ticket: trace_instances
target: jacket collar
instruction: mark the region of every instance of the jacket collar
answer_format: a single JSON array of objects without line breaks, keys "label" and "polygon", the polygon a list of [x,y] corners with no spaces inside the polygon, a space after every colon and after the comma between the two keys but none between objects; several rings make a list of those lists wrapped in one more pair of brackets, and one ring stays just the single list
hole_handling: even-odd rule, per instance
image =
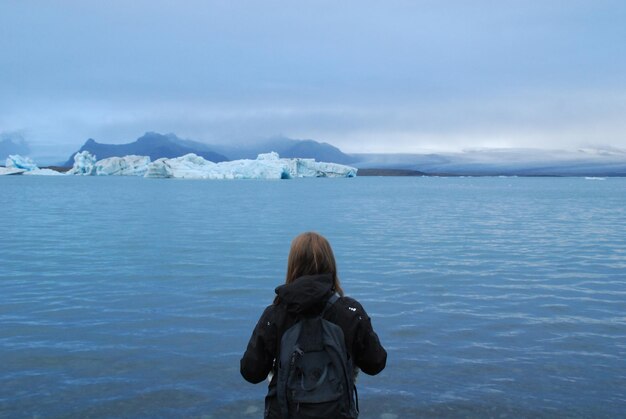
[{"label": "jacket collar", "polygon": [[332,274],[321,274],[317,275],[309,275],[300,277],[289,284],[281,285],[274,290],[282,303],[286,304],[288,312],[299,314],[304,314],[318,311],[322,309],[328,298],[332,295],[333,289],[333,278]]}]

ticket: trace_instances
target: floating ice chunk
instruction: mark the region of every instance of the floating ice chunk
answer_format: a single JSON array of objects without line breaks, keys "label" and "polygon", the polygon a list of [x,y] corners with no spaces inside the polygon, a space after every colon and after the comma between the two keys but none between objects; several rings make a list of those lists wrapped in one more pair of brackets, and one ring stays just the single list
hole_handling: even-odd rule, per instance
[{"label": "floating ice chunk", "polygon": [[172,167],[168,163],[169,159],[165,158],[160,158],[150,163],[144,176],[150,178],[169,178],[173,177],[173,171]]},{"label": "floating ice chunk", "polygon": [[60,175],[60,173],[51,169],[40,169],[32,159],[18,155],[9,155],[6,161],[6,168],[0,168],[0,175],[13,175],[17,174],[34,175]]},{"label": "floating ice chunk", "polygon": [[284,179],[306,177],[356,177],[357,169],[347,166],[331,163],[317,162],[313,159],[281,159],[276,152],[258,155],[256,160],[245,159],[226,162],[214,163],[206,160],[194,154],[189,154],[181,157],[170,159],[159,159],[149,164],[145,176],[156,178],[181,178],[204,179]]},{"label": "floating ice chunk", "polygon": [[38,167],[33,160],[27,157],[22,156],[18,155],[9,155],[6,161],[6,168],[21,169],[28,171],[38,169]]},{"label": "floating ice chunk", "polygon": [[358,169],[348,166],[334,163],[320,162],[314,162],[314,167],[317,173],[322,177],[356,177],[357,171]]},{"label": "floating ice chunk", "polygon": [[213,174],[213,179],[281,179],[290,178],[287,163],[280,159],[273,159],[264,159],[250,160],[246,159],[227,162],[222,162],[217,164],[218,171]]},{"label": "floating ice chunk", "polygon": [[151,162],[148,156],[138,156],[112,157],[96,162],[95,156],[84,150],[74,156],[75,163],[72,169],[67,173],[73,175],[112,175],[143,176],[151,178],[221,179],[283,179],[307,177],[355,177],[358,169],[351,167],[333,163],[317,162],[313,159],[281,159],[276,152],[261,154],[254,160],[245,159],[226,162],[214,163],[192,153],[176,158],[162,158]]},{"label": "floating ice chunk", "polygon": [[4,167],[0,167],[0,176],[5,175],[16,175],[24,173],[25,171],[24,169],[20,169]]},{"label": "floating ice chunk", "polygon": [[72,168],[66,173],[69,175],[95,175],[95,169],[96,157],[87,151],[82,151],[74,155],[74,164]]},{"label": "floating ice chunk", "polygon": [[148,170],[148,166],[150,163],[150,157],[144,156],[128,155],[130,156],[118,157],[111,157],[98,161],[95,165],[95,174],[101,176],[106,175],[129,176],[144,176]]},{"label": "floating ice chunk", "polygon": [[274,160],[238,160],[227,162],[214,163],[206,160],[201,157],[194,154],[189,154],[181,157],[170,159],[159,159],[149,165],[146,177],[176,178],[197,179],[280,179],[286,176],[286,165],[278,159]]},{"label": "floating ice chunk", "polygon": [[164,158],[158,159],[148,165],[145,177],[154,178],[180,178],[203,179],[209,178],[209,175],[217,163],[211,162],[195,154],[191,153],[180,157],[170,159]]},{"label": "floating ice chunk", "polygon": [[288,161],[288,170],[291,178],[314,177],[356,177],[357,169],[352,167],[334,163],[317,162],[313,159],[305,159],[297,158],[295,159],[284,159]]},{"label": "floating ice chunk", "polygon": [[6,161],[6,168],[0,168],[0,175],[22,174],[29,175],[60,175],[59,172],[49,169],[40,169],[32,159],[18,155],[9,155]]},{"label": "floating ice chunk", "polygon": [[278,153],[271,151],[273,152],[258,154],[256,161],[257,160],[279,160],[280,158]]},{"label": "floating ice chunk", "polygon": [[55,170],[44,168],[42,169],[36,169],[24,172],[23,174],[26,175],[51,176],[63,175],[63,174]]}]

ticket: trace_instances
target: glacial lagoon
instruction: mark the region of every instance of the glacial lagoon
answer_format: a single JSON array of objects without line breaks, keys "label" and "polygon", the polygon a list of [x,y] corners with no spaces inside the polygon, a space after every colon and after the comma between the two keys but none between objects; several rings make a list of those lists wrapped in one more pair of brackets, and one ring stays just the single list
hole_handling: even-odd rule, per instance
[{"label": "glacial lagoon", "polygon": [[261,417],[266,386],[248,384],[239,376],[239,360],[259,314],[273,298],[273,288],[283,281],[290,240],[300,232],[313,229],[328,237],[336,253],[340,277],[346,292],[362,302],[389,353],[388,366],[378,377],[360,375],[358,381],[362,418],[468,417],[618,417],[626,410],[626,178],[380,178],[219,181],[146,179],[129,177],[1,176],[2,205],[0,259],[0,343],[0,417]]}]

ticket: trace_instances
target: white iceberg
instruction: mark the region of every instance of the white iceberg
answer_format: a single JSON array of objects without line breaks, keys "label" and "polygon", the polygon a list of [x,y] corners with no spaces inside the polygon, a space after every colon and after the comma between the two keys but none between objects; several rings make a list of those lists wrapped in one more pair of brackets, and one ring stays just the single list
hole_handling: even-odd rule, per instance
[{"label": "white iceberg", "polygon": [[246,159],[215,163],[207,160],[193,153],[174,158],[163,158],[150,162],[150,158],[146,156],[137,156],[113,157],[96,162],[95,157],[86,151],[74,155],[75,162],[73,167],[67,174],[80,175],[108,175],[141,176],[152,178],[211,179],[286,179],[308,177],[355,177],[358,169],[351,167],[333,163],[317,162],[313,159],[281,159],[278,154],[274,152],[258,155],[257,159],[253,160]]},{"label": "white iceberg", "polygon": [[24,173],[25,171],[24,169],[20,169],[4,167],[0,167],[0,176],[5,175],[16,175]]},{"label": "white iceberg", "polygon": [[28,171],[38,169],[38,167],[32,159],[18,155],[9,155],[6,160],[6,168],[13,169],[22,169]]},{"label": "white iceberg", "polygon": [[315,159],[298,158],[288,159],[280,159],[279,155],[275,152],[264,154],[259,154],[256,161],[276,161],[284,168],[284,172],[282,178],[324,177],[355,177],[357,173],[357,169],[353,167],[334,163],[320,162],[316,162]]},{"label": "white iceberg", "polygon": [[52,176],[63,175],[63,174],[57,171],[52,169],[45,168],[39,169],[40,168],[24,172],[23,175],[29,175],[48,176]]},{"label": "white iceberg", "polygon": [[148,166],[148,170],[145,177],[156,178],[212,179],[210,180],[229,179],[279,179],[287,177],[286,166],[283,162],[278,161],[258,160],[238,160],[227,162],[214,163],[192,153],[183,156],[170,159],[162,158],[153,162]]},{"label": "white iceberg", "polygon": [[188,154],[181,157],[171,159],[161,158],[149,164],[145,177],[158,178],[216,179],[284,179],[308,177],[355,177],[357,172],[356,168],[333,163],[317,162],[313,159],[281,159],[277,153],[272,152],[259,155],[256,160],[243,159],[226,162],[214,163],[206,160],[194,154]]},{"label": "white iceberg", "polygon": [[144,176],[148,170],[148,166],[150,163],[150,157],[144,156],[129,155],[124,157],[110,157],[96,162],[95,167],[95,175],[101,176],[105,175],[128,176]]},{"label": "white iceberg", "polygon": [[156,178],[180,178],[203,179],[209,178],[209,176],[216,164],[192,153],[179,157],[170,159],[166,158],[158,159],[149,164],[145,177]]},{"label": "white iceberg", "polygon": [[210,178],[215,179],[282,179],[289,178],[289,174],[285,162],[280,160],[258,159],[255,160],[243,159],[226,162],[221,162],[216,165],[216,169]]},{"label": "white iceberg", "polygon": [[294,159],[282,159],[287,161],[289,176],[291,178],[316,177],[356,177],[357,169],[353,167],[334,163],[321,162],[317,162],[313,159],[305,159],[298,158]]},{"label": "white iceberg", "polygon": [[284,159],[279,158],[277,153],[274,152],[257,156],[256,164],[263,162],[270,163],[266,160],[272,160],[277,165],[282,168],[283,172],[281,178],[286,179],[312,177],[342,177],[347,178],[352,177],[356,177],[358,169],[353,167],[335,163],[321,162],[317,162],[313,159],[298,158]]},{"label": "white iceberg", "polygon": [[277,152],[271,151],[273,152],[258,154],[256,161],[257,160],[266,160],[273,161],[280,160],[280,156],[279,155]]},{"label": "white iceberg", "polygon": [[41,170],[32,159],[18,155],[10,155],[6,160],[6,168],[0,168],[0,175],[14,175],[18,174],[29,175],[44,175],[49,176],[62,175],[57,171],[45,168]]},{"label": "white iceberg", "polygon": [[74,155],[74,164],[72,168],[66,173],[69,175],[94,175],[95,171],[96,157],[87,151],[82,151]]}]

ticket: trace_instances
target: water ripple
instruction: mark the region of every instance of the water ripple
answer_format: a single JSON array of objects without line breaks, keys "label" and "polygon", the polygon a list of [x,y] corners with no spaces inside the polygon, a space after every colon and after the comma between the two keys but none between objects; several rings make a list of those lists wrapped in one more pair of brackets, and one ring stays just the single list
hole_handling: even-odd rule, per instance
[{"label": "water ripple", "polygon": [[[4,202],[0,228],[6,240],[0,252],[0,345],[2,392],[0,396],[0,416],[93,417],[245,417],[261,413],[264,388],[243,384],[237,364],[260,312],[273,300],[273,289],[283,281],[290,240],[300,231],[317,230],[331,239],[345,290],[363,304],[389,353],[387,369],[377,377],[358,376],[364,417],[616,417],[626,410],[626,395],[623,388],[626,353],[626,199],[624,178],[589,183],[581,179],[546,179],[358,178],[347,181],[241,182],[146,182],[142,179],[2,177],[0,183],[4,195],[22,197]],[[79,205],[68,197],[81,197]]]}]

